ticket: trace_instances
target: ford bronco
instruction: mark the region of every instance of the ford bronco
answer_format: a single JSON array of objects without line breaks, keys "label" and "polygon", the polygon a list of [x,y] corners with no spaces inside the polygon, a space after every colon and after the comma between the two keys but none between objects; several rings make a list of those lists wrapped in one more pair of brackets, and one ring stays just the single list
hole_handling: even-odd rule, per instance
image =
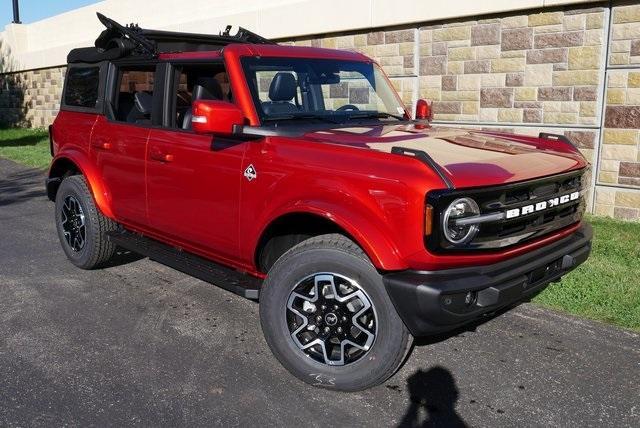
[{"label": "ford bronco", "polygon": [[498,132],[430,126],[430,103],[418,100],[413,120],[378,63],[359,53],[321,48],[280,46],[241,27],[237,34],[204,35],[141,29],[134,25],[124,26],[99,14],[105,28],[92,47],[71,50],[60,111],[50,129],[52,160],[46,185],[49,198],[55,202],[55,221],[62,248],[71,262],[84,270],[103,266],[118,248],[128,249],[259,302],[260,320],[266,341],[277,359],[294,375],[311,384],[344,391],[362,390],[383,382],[397,370],[409,354],[414,337],[451,331],[528,299],[587,259],[591,249],[592,228],[583,220],[588,162],[565,136],[546,134],[533,137]]}]

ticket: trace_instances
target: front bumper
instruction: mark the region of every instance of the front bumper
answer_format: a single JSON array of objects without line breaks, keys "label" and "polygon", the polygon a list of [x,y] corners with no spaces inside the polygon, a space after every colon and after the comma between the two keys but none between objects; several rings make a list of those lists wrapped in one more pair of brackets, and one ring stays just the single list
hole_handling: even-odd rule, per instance
[{"label": "front bumper", "polygon": [[576,232],[565,238],[521,256],[490,265],[433,271],[406,271],[389,273],[382,276],[385,287],[401,318],[414,336],[422,336],[449,331],[499,309],[529,298],[576,267],[587,259],[591,250],[592,228],[585,222]]}]

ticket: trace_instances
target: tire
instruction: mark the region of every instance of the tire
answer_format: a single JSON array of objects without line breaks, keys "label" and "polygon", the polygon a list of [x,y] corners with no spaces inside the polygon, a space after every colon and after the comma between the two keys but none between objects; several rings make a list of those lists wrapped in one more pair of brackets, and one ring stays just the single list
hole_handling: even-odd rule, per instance
[{"label": "tire", "polygon": [[95,204],[84,177],[80,175],[74,175],[64,179],[60,185],[56,195],[55,210],[55,219],[58,236],[64,251],[69,260],[76,266],[83,269],[92,269],[102,266],[112,257],[116,250],[116,246],[107,239],[107,232],[117,230],[118,224],[100,213]]},{"label": "tire", "polygon": [[[263,332],[270,349],[283,366],[295,376],[311,385],[342,391],[360,391],[382,383],[395,373],[410,352],[413,338],[397,313],[385,290],[381,276],[363,252],[354,242],[339,234],[329,234],[310,238],[293,247],[279,258],[270,270],[261,291],[259,309]],[[366,299],[371,304],[367,309]],[[344,326],[340,334],[339,326]]]}]

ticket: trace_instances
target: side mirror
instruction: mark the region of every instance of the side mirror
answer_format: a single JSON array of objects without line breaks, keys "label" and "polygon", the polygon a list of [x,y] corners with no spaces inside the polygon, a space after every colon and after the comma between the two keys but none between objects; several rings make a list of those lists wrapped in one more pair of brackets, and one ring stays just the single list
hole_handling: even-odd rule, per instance
[{"label": "side mirror", "polygon": [[415,118],[417,120],[424,120],[431,121],[433,116],[433,112],[431,107],[431,103],[426,100],[422,99],[418,99],[416,103]]},{"label": "side mirror", "polygon": [[241,110],[234,104],[227,102],[212,100],[197,100],[192,103],[192,128],[196,133],[201,134],[217,133],[228,134],[233,133],[235,125],[244,125],[244,116]]}]

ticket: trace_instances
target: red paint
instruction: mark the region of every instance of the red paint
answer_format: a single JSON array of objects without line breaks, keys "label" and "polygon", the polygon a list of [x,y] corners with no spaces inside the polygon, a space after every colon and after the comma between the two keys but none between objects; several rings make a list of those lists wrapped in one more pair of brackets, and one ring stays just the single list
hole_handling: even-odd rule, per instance
[{"label": "red paint", "polygon": [[579,152],[567,144],[560,142],[510,134],[501,134],[451,128],[397,125],[393,126],[370,126],[370,131],[361,132],[362,127],[354,132],[339,129],[308,133],[305,137],[319,142],[346,145],[363,149],[390,151],[393,146],[416,148],[426,151],[443,169],[456,188],[465,188],[512,183],[584,168],[588,164]]},{"label": "red paint", "polygon": [[[383,270],[436,269],[492,263],[522,254],[572,233],[577,225],[528,243],[501,251],[458,255],[433,255],[426,250],[423,240],[425,194],[429,191],[446,188],[443,181],[433,170],[414,158],[387,153],[394,146],[419,146],[439,163],[456,188],[488,186],[521,181],[585,167],[587,162],[575,149],[560,142],[489,132],[459,132],[454,137],[440,134],[449,130],[412,125],[371,126],[357,133],[342,129],[311,132],[298,138],[271,137],[249,140],[113,122],[101,116],[61,110],[55,121],[52,132],[56,154],[53,163],[70,160],[83,172],[101,212],[130,229],[259,276],[254,261],[261,234],[281,216],[293,213],[309,213],[326,218],[343,229],[361,245],[376,267]],[[193,126],[199,132],[215,129],[227,133],[233,124],[243,120],[250,125],[261,125],[239,61],[244,56],[304,57],[362,61],[372,61],[359,53],[314,48],[265,45],[229,45],[221,52],[194,52],[161,54],[160,61],[219,59],[222,54],[229,75],[235,106],[212,101],[196,103],[195,114],[207,117],[209,128]],[[250,164],[258,171],[256,179],[248,180],[242,174]]]},{"label": "red paint", "polygon": [[159,59],[163,61],[178,60],[191,60],[212,59],[210,60],[218,59],[222,56],[220,51],[194,51],[192,52],[185,52],[163,53],[159,54]]},{"label": "red paint", "polygon": [[237,259],[240,196],[244,154],[249,143],[233,142],[209,135],[198,135],[188,131],[155,129],[150,131],[148,153],[158,152],[173,157],[171,162],[148,158],[146,178],[147,187],[148,225],[162,236],[171,238],[186,248],[198,249],[211,256],[223,256]]},{"label": "red paint", "polygon": [[193,112],[192,127],[195,132],[201,134],[209,134],[214,133],[231,134],[235,125],[244,125],[244,113],[233,103],[211,100],[198,100],[193,103]]},{"label": "red paint", "polygon": [[416,103],[416,113],[415,118],[418,120],[432,120],[432,112],[431,107],[427,101],[423,99],[419,99]]}]

